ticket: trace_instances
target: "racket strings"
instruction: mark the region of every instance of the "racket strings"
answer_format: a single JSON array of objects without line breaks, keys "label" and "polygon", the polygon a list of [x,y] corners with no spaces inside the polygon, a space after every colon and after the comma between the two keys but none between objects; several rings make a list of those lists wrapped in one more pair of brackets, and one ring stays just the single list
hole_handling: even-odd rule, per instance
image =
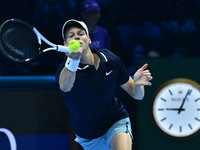
[{"label": "racket strings", "polygon": [[21,60],[22,61],[27,60],[36,56],[40,53],[38,49],[39,49],[40,45],[38,42],[37,36],[35,34],[32,27],[26,24],[20,22],[16,22],[12,21],[13,22],[8,22],[8,23],[1,27],[1,45],[4,52],[9,58],[14,59],[19,61]]},{"label": "racket strings", "polygon": [[14,29],[12,28],[6,31],[5,32],[4,34],[3,32],[2,39],[2,43],[5,49],[10,50],[10,54],[15,55],[15,54],[23,57],[26,55],[19,49],[17,49],[15,42],[14,40],[13,42],[11,38],[10,40],[10,34],[12,34]]}]

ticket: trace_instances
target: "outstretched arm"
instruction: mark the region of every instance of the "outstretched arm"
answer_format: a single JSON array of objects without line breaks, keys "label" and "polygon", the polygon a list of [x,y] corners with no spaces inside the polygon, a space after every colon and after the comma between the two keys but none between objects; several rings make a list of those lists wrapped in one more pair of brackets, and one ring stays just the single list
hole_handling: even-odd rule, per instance
[{"label": "outstretched arm", "polygon": [[134,75],[134,79],[133,80],[130,76],[129,79],[126,83],[121,86],[129,95],[135,99],[141,100],[142,98],[143,100],[144,94],[144,86],[150,86],[151,84],[152,83],[148,81],[152,80],[152,78],[151,74],[149,70],[146,70],[146,69],[148,66],[148,64],[144,64],[141,68],[138,69]]},{"label": "outstretched arm", "polygon": [[[61,90],[65,92],[66,92],[70,91],[73,86],[75,79],[76,72],[72,71],[65,66],[62,70],[59,77],[59,85]],[[82,50],[80,47],[79,50],[75,52],[71,52],[71,51],[67,53],[66,52],[66,56],[67,56],[73,60],[79,60],[81,57]]]}]

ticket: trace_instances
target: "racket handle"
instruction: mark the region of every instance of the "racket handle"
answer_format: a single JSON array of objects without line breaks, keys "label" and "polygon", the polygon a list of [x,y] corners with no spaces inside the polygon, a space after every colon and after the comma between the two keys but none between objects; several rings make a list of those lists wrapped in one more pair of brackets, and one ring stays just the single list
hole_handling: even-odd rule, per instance
[{"label": "racket handle", "polygon": [[57,51],[66,53],[70,51],[69,47],[68,47],[61,45],[57,45]]}]

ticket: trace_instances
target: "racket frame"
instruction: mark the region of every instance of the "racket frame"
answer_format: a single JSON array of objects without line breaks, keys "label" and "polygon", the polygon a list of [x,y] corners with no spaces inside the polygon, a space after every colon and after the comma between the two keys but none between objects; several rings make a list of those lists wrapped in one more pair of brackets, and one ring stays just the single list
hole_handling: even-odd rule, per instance
[{"label": "racket frame", "polygon": [[[58,45],[51,42],[46,38],[34,27],[28,23],[19,19],[18,19],[12,18],[14,19],[9,19],[2,23],[1,27],[0,28],[0,34],[1,32],[1,31],[4,25],[8,23],[14,21],[12,22],[17,22],[25,25],[32,29],[37,38],[39,46],[40,47],[36,50],[41,52],[38,55],[44,52],[50,51],[53,50],[60,52],[66,53],[70,51],[69,47],[62,45]],[[19,62],[24,62],[29,61],[36,57],[36,56],[32,58],[28,58],[23,60],[19,60],[19,59],[9,55],[9,57],[6,51],[1,49],[4,49],[2,45],[3,44],[0,44],[0,48],[3,54],[7,56],[9,59]],[[42,50],[40,49],[42,44],[42,42],[46,43],[46,44],[51,47]]]}]

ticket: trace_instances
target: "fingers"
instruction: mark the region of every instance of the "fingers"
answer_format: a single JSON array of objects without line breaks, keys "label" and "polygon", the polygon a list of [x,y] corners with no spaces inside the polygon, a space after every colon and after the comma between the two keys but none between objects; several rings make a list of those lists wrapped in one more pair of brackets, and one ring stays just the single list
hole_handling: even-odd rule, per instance
[{"label": "fingers", "polygon": [[146,64],[145,64],[140,68],[144,71],[142,71],[142,76],[145,76],[150,80],[154,79],[153,78],[151,75],[151,74],[149,70],[145,70],[148,66],[147,62]]},{"label": "fingers", "polygon": [[141,84],[146,85],[151,85],[151,82],[148,81],[150,81],[154,78],[151,76],[146,76],[142,78],[144,79],[140,81],[143,83]]},{"label": "fingers", "polygon": [[147,71],[143,71],[142,76],[145,76],[149,82],[151,80],[154,78],[150,75],[152,74],[148,71],[150,70],[145,70]]},{"label": "fingers", "polygon": [[148,67],[148,66],[147,62],[146,64],[145,64],[139,69],[144,70]]},{"label": "fingers", "polygon": [[145,64],[138,70],[134,76],[135,82],[136,80],[136,85],[143,86],[150,86],[153,84],[150,82],[149,81],[153,79],[153,78],[150,71],[149,70],[145,70],[148,66],[147,62],[146,64]]},{"label": "fingers", "polygon": [[148,78],[148,81],[152,80],[154,78],[151,76],[146,77]]},{"label": "fingers", "polygon": [[79,48],[79,50],[74,52],[72,51],[67,52],[66,55],[67,56],[73,59],[80,59],[81,57],[82,52],[82,48]]},{"label": "fingers", "polygon": [[143,85],[146,86],[151,86],[153,84],[150,82],[144,82]]},{"label": "fingers", "polygon": [[147,86],[151,86],[153,84],[150,82],[145,82],[144,85]]},{"label": "fingers", "polygon": [[143,81],[137,81],[135,84],[138,86],[151,86],[153,84],[151,82]]},{"label": "fingers", "polygon": [[145,70],[141,73],[144,75],[151,75],[150,71],[149,70]]}]

